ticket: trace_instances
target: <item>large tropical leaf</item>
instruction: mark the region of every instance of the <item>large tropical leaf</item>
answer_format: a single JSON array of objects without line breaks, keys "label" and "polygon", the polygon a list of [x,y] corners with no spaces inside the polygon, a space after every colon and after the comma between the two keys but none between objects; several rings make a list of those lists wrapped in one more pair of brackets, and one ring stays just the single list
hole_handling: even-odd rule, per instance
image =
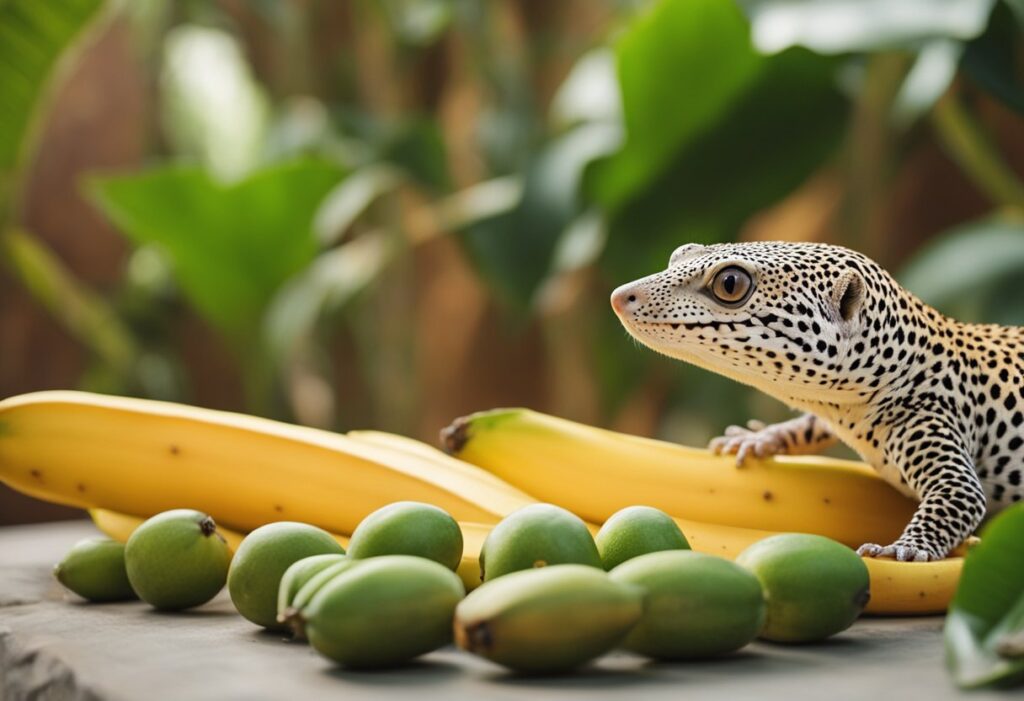
[{"label": "large tropical leaf", "polygon": [[[683,141],[667,141],[662,148],[668,159],[651,182],[613,210],[611,229],[603,262],[616,284],[663,268],[672,249],[685,242],[711,243],[733,238],[748,216],[784,197],[816,170],[835,151],[845,126],[845,102],[835,86],[835,63],[803,49],[795,48],[770,57],[757,57],[754,73],[728,103],[721,105],[714,123],[692,131]],[[672,104],[652,102],[642,108],[666,116]],[[649,67],[655,73],[672,74],[672,64]],[[619,167],[614,159],[600,166],[610,169]]]},{"label": "large tropical leaf", "polygon": [[890,49],[915,49],[934,39],[968,40],[978,35],[985,27],[994,0],[840,0],[740,0],[752,21],[754,42],[762,52],[775,52],[798,44],[822,53],[841,53]]},{"label": "large tropical leaf", "polygon": [[165,167],[133,175],[95,179],[92,191],[101,209],[129,238],[139,244],[154,244],[169,257],[179,284],[195,308],[241,350],[258,339],[264,313],[278,287],[313,261],[318,249],[312,223],[323,198],[344,175],[337,165],[317,160],[303,160],[266,167],[238,183],[228,184],[213,179],[205,170],[189,167]]},{"label": "large tropical leaf", "polygon": [[948,614],[945,629],[947,664],[956,682],[963,687],[1019,684],[1024,682],[1024,537],[1024,504],[1016,504],[997,516],[983,532],[981,542],[967,556],[958,588]]},{"label": "large tropical leaf", "polygon": [[599,123],[581,125],[549,143],[536,157],[526,172],[522,197],[514,208],[490,218],[477,221],[463,231],[461,239],[475,265],[503,302],[521,311],[529,306],[539,285],[553,270],[554,258],[561,240],[581,211],[580,190],[585,169],[591,162],[613,150],[619,144],[620,134],[618,127]]},{"label": "large tropical leaf", "polygon": [[987,28],[983,34],[967,44],[961,63],[964,70],[973,80],[1020,114],[1024,114],[1024,61],[1024,37],[1022,33],[1022,23],[1015,21],[1014,11],[1006,3],[999,3],[993,12]]},{"label": "large tropical leaf", "polygon": [[19,164],[27,149],[33,118],[45,90],[50,84],[55,65],[72,42],[98,13],[104,2],[100,0],[0,0],[0,211],[10,194]]},{"label": "large tropical leaf", "polygon": [[661,0],[627,27],[615,46],[626,134],[626,146],[595,174],[594,191],[606,206],[614,208],[645,187],[666,169],[676,152],[714,124],[756,76],[760,60],[750,43],[748,23],[731,0]]},{"label": "large tropical leaf", "polygon": [[[1024,220],[995,217],[965,224],[933,240],[920,250],[899,275],[901,283],[925,301],[945,312],[967,321],[995,321],[987,316],[986,303],[994,290],[1002,289],[1002,283],[1017,279],[1024,270]],[[1020,307],[1003,298],[998,300],[999,306]],[[1017,283],[1013,287],[1018,301],[1024,301]]]}]

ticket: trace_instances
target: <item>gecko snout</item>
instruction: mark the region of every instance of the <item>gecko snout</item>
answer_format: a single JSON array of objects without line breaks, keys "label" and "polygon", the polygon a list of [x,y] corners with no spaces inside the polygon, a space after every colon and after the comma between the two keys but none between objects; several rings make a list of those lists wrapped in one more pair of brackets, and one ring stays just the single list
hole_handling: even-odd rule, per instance
[{"label": "gecko snout", "polygon": [[629,283],[618,287],[611,295],[611,304],[616,313],[620,316],[633,312],[646,303],[647,299],[647,295],[633,283]]}]

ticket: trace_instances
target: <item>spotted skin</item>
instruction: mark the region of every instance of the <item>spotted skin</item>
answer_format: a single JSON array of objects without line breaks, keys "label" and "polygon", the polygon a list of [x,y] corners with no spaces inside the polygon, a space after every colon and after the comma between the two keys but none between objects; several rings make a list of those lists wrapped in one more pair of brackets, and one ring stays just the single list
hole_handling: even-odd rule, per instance
[{"label": "spotted skin", "polygon": [[[852,447],[893,486],[919,501],[918,509],[900,537],[892,545],[864,544],[860,554],[918,561],[942,559],[975,530],[984,517],[1024,498],[1024,328],[964,324],[943,316],[902,288],[879,265],[855,251],[825,244],[761,242],[704,246],[689,244],[674,251],[667,270],[619,287],[612,295],[612,306],[631,335],[650,348],[755,387],[805,413],[794,420],[772,426],[731,427],[711,448],[739,457],[816,451],[837,439]],[[737,280],[752,283],[740,300],[731,298],[745,289]]]}]

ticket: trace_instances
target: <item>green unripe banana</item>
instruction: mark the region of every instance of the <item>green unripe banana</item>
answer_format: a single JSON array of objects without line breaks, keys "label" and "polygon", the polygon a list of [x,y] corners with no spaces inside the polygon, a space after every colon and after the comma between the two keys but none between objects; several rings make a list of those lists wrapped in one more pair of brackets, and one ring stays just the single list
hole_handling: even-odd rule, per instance
[{"label": "green unripe banana", "polygon": [[455,571],[460,563],[463,551],[463,536],[457,522],[444,510],[434,505],[411,501],[403,501],[390,504],[370,514],[358,524],[350,540],[348,554],[355,559],[364,559],[384,555],[413,555],[433,560]]},{"label": "green unripe banana", "polygon": [[803,533],[782,533],[762,539],[746,548],[736,559],[737,564],[748,569],[760,580],[767,602],[766,619],[759,637],[776,642],[795,643],[817,642],[848,629],[859,616],[870,599],[870,576],[864,561],[851,548],[823,536]]},{"label": "green unripe banana", "polygon": [[502,519],[487,536],[480,551],[479,561],[483,580],[489,582],[512,572],[560,564],[580,564],[602,569],[601,556],[586,525],[579,517],[563,508],[551,504],[537,503],[520,508]]},{"label": "green unripe banana", "polygon": [[640,588],[612,581],[604,571],[585,565],[565,564],[507,574],[475,590],[457,607],[454,626],[456,643],[462,648],[517,671],[540,673],[563,671],[580,665],[612,649],[625,637],[641,617],[643,609],[643,592]]},{"label": "green unripe banana", "polygon": [[109,538],[90,538],[77,543],[54,569],[54,575],[61,584],[76,594],[90,601],[97,602],[106,602],[128,600],[137,598],[128,580],[124,559],[125,545]]},{"label": "green unripe banana", "polygon": [[227,579],[228,589],[233,605],[242,616],[256,624],[272,630],[282,630],[286,627],[278,621],[278,598],[282,576],[292,564],[307,557],[324,554],[345,554],[345,550],[329,533],[318,527],[309,524],[285,521],[266,524],[249,533],[240,544],[231,563]]},{"label": "green unripe banana", "polygon": [[201,512],[187,509],[176,509],[153,516],[138,527],[128,539],[125,549],[126,571],[132,587],[141,599],[160,610],[180,610],[200,605],[212,599],[224,586],[232,556],[231,551],[223,537],[216,530],[216,525],[211,517]]},{"label": "green unripe banana", "polygon": [[742,567],[725,559],[686,550],[670,550],[646,554],[629,560],[609,573],[612,580],[641,587],[646,593],[644,615],[622,645],[628,650],[658,659],[674,660],[717,656],[737,650],[757,637],[765,618],[764,594],[757,578]]},{"label": "green unripe banana", "polygon": [[[305,623],[303,612],[318,591],[337,576],[355,566],[359,562],[346,556],[332,556],[341,558],[334,562],[330,562],[324,567],[317,568],[317,563],[312,564],[318,571],[314,571],[283,606],[280,597],[277,621],[289,627],[296,639],[305,639]],[[281,592],[283,596],[286,585],[282,578]]]},{"label": "green unripe banana", "polygon": [[393,555],[364,560],[332,579],[319,590],[302,613],[308,638],[313,648],[342,665],[353,668],[382,668],[400,665],[449,643],[452,637],[452,617],[456,606],[466,592],[456,573],[436,562],[415,556]]}]

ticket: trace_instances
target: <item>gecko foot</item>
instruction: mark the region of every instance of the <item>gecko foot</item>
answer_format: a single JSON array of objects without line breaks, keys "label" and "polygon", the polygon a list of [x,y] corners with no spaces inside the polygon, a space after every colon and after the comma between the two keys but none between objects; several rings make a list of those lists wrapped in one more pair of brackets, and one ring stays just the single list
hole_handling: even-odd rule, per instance
[{"label": "gecko foot", "polygon": [[857,554],[864,557],[878,558],[883,557],[891,557],[900,562],[924,562],[942,559],[942,556],[925,548],[898,542],[886,546],[870,543],[861,545],[857,550]]},{"label": "gecko foot", "polygon": [[739,426],[729,426],[725,431],[725,435],[714,439],[709,444],[709,448],[715,455],[728,454],[736,454],[736,465],[742,465],[746,458],[751,455],[760,458],[786,453],[786,445],[783,432],[772,427],[768,427],[760,421],[750,420],[746,428]]}]

